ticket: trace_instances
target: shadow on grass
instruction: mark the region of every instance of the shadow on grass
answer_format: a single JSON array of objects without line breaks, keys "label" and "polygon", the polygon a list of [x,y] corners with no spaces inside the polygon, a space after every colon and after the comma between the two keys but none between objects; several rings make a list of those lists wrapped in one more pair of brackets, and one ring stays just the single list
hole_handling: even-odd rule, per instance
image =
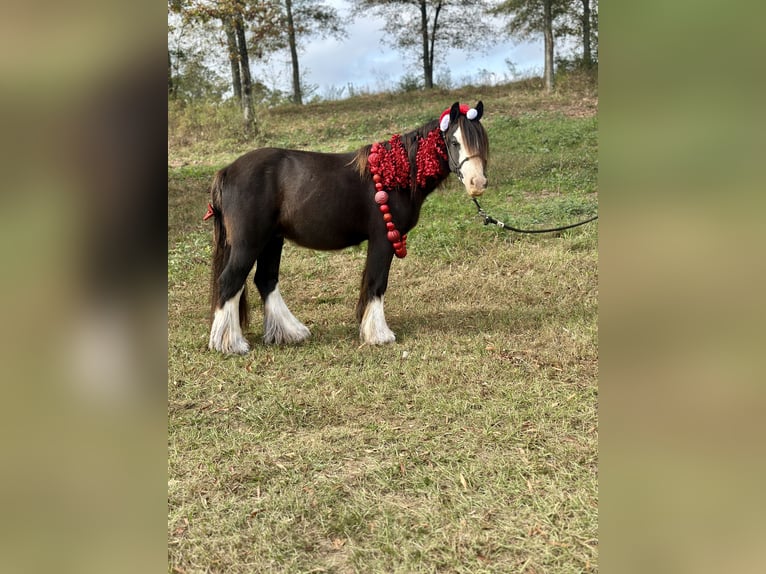
[{"label": "shadow on grass", "polygon": [[[458,311],[440,312],[431,312],[403,315],[389,315],[388,320],[389,326],[397,336],[397,343],[439,333],[450,335],[485,335],[519,333],[539,330],[544,325],[563,321],[571,317],[571,310],[567,313],[553,306],[531,309],[515,309],[504,307],[467,309]],[[310,339],[300,345],[312,346],[334,345],[360,346],[359,327],[356,322],[345,321],[338,323],[330,323],[318,325],[307,324],[312,334]],[[260,325],[249,328],[245,334],[254,347],[263,347],[261,340],[263,334]]]},{"label": "shadow on grass", "polygon": [[510,306],[489,308],[481,307],[449,311],[419,313],[414,315],[391,317],[389,323],[393,330],[403,337],[416,337],[423,334],[437,332],[453,334],[489,334],[537,330],[544,324],[563,319],[563,311],[552,305],[550,307],[527,309],[515,309]]},{"label": "shadow on grass", "polygon": [[[389,326],[397,336],[397,343],[439,333],[450,335],[503,335],[538,331],[545,325],[569,322],[575,315],[584,318],[594,313],[585,308],[573,316],[573,309],[562,309],[552,304],[550,306],[530,308],[497,307],[464,309],[451,311],[437,311],[412,314],[389,314],[388,319]],[[354,347],[361,345],[358,323],[349,320],[335,323],[307,324],[311,331],[311,337],[306,341],[295,346],[320,347],[325,345]],[[263,329],[257,318],[245,331],[245,335],[254,350],[260,348],[268,348],[262,343]]]},{"label": "shadow on grass", "polygon": [[[527,333],[534,333],[552,325],[566,325],[575,322],[589,323],[597,313],[597,308],[584,301],[580,303],[560,303],[554,298],[537,297],[532,300],[523,297],[504,304],[472,305],[456,301],[440,303],[434,300],[415,308],[397,308],[396,302],[387,309],[387,322],[395,334],[399,343],[434,336],[505,336]],[[316,350],[323,348],[356,348],[362,344],[359,337],[359,325],[354,318],[353,306],[341,297],[335,297],[326,315],[297,308],[297,315],[311,331],[311,337],[305,342],[287,347],[304,347]],[[252,304],[250,316],[250,322],[243,332],[253,350],[270,348],[262,343],[263,331],[263,322],[262,310],[258,304]],[[209,323],[200,317],[199,326],[200,337],[198,344],[206,349]]]}]

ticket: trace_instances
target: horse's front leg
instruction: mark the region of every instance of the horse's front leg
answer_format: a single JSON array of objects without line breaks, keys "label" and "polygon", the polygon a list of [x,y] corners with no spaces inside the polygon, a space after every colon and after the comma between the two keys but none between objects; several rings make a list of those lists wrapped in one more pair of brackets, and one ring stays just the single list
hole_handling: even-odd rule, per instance
[{"label": "horse's front leg", "polygon": [[383,299],[387,286],[389,271],[393,256],[393,250],[390,243],[384,237],[384,241],[369,240],[366,264],[362,278],[359,301],[356,308],[357,319],[360,323],[360,337],[363,343],[375,345],[394,342],[396,338],[394,334],[388,326],[385,319]]}]

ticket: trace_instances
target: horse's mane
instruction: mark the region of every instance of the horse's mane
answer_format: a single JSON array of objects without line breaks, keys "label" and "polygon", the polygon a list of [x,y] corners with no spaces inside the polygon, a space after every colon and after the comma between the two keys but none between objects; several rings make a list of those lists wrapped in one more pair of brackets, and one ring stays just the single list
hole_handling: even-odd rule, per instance
[{"label": "horse's mane", "polygon": [[[419,139],[427,137],[428,133],[438,126],[438,120],[434,119],[416,129],[406,133],[401,136],[402,143],[406,152],[412,169],[416,169],[416,156]],[[355,165],[362,179],[368,179],[370,176],[367,163],[372,144],[367,144],[358,149],[350,165]],[[413,172],[410,177],[414,179],[415,173]],[[386,141],[386,147],[389,147]]]},{"label": "horse's mane", "polygon": [[[459,127],[462,132],[468,155],[478,155],[487,161],[489,154],[489,146],[487,134],[482,125],[477,121],[468,120],[464,115],[460,115],[457,121],[450,126],[447,132],[447,138]],[[412,194],[417,192],[416,176],[417,172],[416,156],[419,142],[421,138],[426,138],[430,132],[439,127],[439,120],[433,119],[421,126],[401,136],[402,143],[407,154],[411,169],[410,180],[412,184]],[[367,144],[358,149],[349,165],[355,166],[362,180],[367,181],[371,176],[368,166],[368,156],[373,144]]]},{"label": "horse's mane", "polygon": [[368,156],[371,150],[372,144],[368,144],[363,146],[357,150],[353,159],[348,165],[351,166],[351,165],[355,166],[360,176],[364,180],[368,179],[371,175],[368,169]]}]

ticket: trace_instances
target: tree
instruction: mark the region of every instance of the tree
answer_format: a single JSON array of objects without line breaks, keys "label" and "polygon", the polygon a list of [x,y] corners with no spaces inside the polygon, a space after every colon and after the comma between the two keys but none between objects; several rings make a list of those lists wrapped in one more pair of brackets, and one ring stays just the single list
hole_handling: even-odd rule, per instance
[{"label": "tree", "polygon": [[253,30],[251,46],[256,49],[259,58],[267,54],[287,49],[290,54],[292,77],[292,101],[297,104],[302,104],[303,96],[299,58],[299,54],[302,40],[309,37],[330,37],[343,38],[346,34],[340,17],[337,11],[320,0],[269,0],[276,13],[274,25],[270,27],[269,34],[265,35]]},{"label": "tree", "polygon": [[168,95],[171,99],[175,97],[175,90],[173,80],[172,66],[172,62],[170,52],[168,48]]},{"label": "tree", "polygon": [[302,104],[302,92],[300,82],[300,74],[296,35],[296,29],[293,15],[292,4],[292,0],[285,0],[285,8],[287,23],[287,28],[288,42],[291,56],[293,95],[293,103],[300,105]]},{"label": "tree", "polygon": [[583,9],[581,20],[582,26],[583,61],[584,66],[589,69],[592,65],[591,42],[590,34],[591,36],[591,0],[581,0],[581,2]]},{"label": "tree", "polygon": [[552,0],[543,0],[543,31],[545,48],[544,51],[545,55],[544,74],[544,83],[546,91],[550,93],[553,88],[553,64],[554,50],[553,31]]},{"label": "tree", "polygon": [[567,0],[505,0],[491,11],[495,14],[510,15],[506,28],[509,34],[520,39],[528,39],[542,33],[544,40],[545,63],[544,76],[545,91],[551,92],[553,88],[554,34],[554,22],[566,11],[570,4]]},{"label": "tree", "polygon": [[564,58],[557,58],[558,62],[565,63],[587,70],[591,69],[598,61],[598,0],[579,0],[570,2],[564,12],[557,21],[554,33],[559,38],[566,36],[576,39],[581,52],[571,60]]},{"label": "tree", "polygon": [[244,18],[242,10],[244,6],[243,2],[234,1],[234,11],[229,16],[233,23],[235,41],[239,66],[239,72],[241,83],[241,100],[242,106],[244,127],[246,132],[254,132],[256,128],[255,116],[253,107],[252,92],[252,81],[250,69],[249,56],[246,39],[245,32]]},{"label": "tree", "polygon": [[303,93],[299,63],[300,41],[307,36],[330,36],[341,37],[345,36],[340,17],[335,9],[324,4],[322,0],[168,0],[169,12],[178,16],[186,24],[196,26],[196,30],[208,34],[210,25],[214,23],[218,26],[215,33],[220,39],[219,45],[226,47],[233,95],[242,105],[244,123],[247,131],[254,131],[255,125],[253,102],[255,83],[251,76],[250,65],[251,56],[259,59],[276,51],[289,49],[292,69],[293,102],[302,104]]},{"label": "tree", "polygon": [[576,10],[572,17],[577,24],[574,31],[575,35],[579,36],[582,46],[582,66],[589,70],[598,60],[598,0],[580,0],[580,4],[582,8],[579,14]]},{"label": "tree", "polygon": [[204,57],[198,53],[183,56],[182,67],[173,79],[174,98],[184,101],[199,100],[209,100],[216,101],[221,100],[223,95],[227,88],[226,82],[217,74],[204,65]]},{"label": "tree", "polygon": [[242,99],[242,84],[241,80],[239,50],[237,43],[237,38],[233,19],[229,18],[223,18],[222,23],[226,37],[229,63],[232,79],[232,88],[234,96],[240,103]]},{"label": "tree", "polygon": [[421,63],[425,89],[433,88],[433,81],[437,50],[447,45],[454,48],[465,48],[483,49],[492,39],[492,27],[483,15],[489,8],[489,0],[464,0],[459,4],[446,0],[361,0],[354,11],[358,15],[371,12],[382,18],[385,22],[384,30],[393,46],[406,52],[420,53],[418,59]]},{"label": "tree", "polygon": [[215,68],[210,66],[208,54],[215,47],[208,41],[215,28],[209,23],[191,23],[183,21],[177,14],[170,14],[168,24],[168,98],[186,101],[197,99],[220,99],[226,91],[226,85]]},{"label": "tree", "polygon": [[248,46],[247,32],[254,30],[259,37],[266,37],[277,34],[277,11],[271,0],[168,0],[169,13],[178,14],[183,22],[200,26],[208,26],[213,22],[219,22],[226,37],[227,53],[232,76],[232,86],[235,97],[239,99],[242,109],[244,130],[249,133],[256,131],[256,124],[252,98],[253,84],[250,69],[250,60]]}]

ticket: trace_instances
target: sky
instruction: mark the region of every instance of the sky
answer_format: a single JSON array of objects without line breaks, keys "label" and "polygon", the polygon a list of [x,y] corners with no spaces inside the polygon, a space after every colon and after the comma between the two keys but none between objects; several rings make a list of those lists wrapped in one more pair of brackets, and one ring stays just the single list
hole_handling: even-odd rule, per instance
[{"label": "sky", "polygon": [[[342,40],[313,38],[307,41],[298,56],[304,83],[314,87],[314,95],[329,99],[348,96],[349,83],[358,91],[377,92],[398,87],[400,79],[408,73],[422,79],[422,69],[409,65],[413,58],[393,49],[383,39],[383,21],[372,17],[352,19],[348,16],[348,2],[344,0],[325,0],[339,11],[342,20],[348,21],[346,28],[348,36]],[[437,53],[437,59],[450,63],[449,74],[453,88],[481,78],[481,83],[496,83],[514,78],[506,62],[508,58],[515,66],[516,77],[535,73],[541,75],[544,62],[542,36],[538,41],[518,43],[503,38],[488,51],[473,53],[461,50],[450,50],[445,58]],[[291,90],[291,76],[288,53],[273,55],[268,63],[253,62],[253,69],[257,78],[271,89]],[[437,65],[434,79],[437,84],[444,75],[446,67]],[[466,18],[475,17],[467,13]]]}]

